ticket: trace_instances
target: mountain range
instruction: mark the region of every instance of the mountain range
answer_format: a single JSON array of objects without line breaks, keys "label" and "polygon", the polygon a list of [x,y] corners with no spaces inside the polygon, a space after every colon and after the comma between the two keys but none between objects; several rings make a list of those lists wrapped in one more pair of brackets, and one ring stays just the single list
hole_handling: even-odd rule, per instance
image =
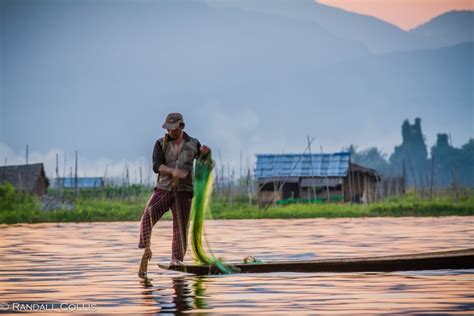
[{"label": "mountain range", "polygon": [[299,21],[313,21],[333,34],[344,40],[363,43],[372,53],[381,53],[394,51],[435,48],[457,44],[468,41],[473,41],[474,23],[474,11],[453,11],[445,13],[408,32],[401,29],[394,25],[371,16],[356,13],[318,3],[313,0],[278,0],[266,1],[244,0],[225,2],[217,0],[207,0],[212,5],[228,7],[236,7],[244,10],[279,16]]},{"label": "mountain range", "polygon": [[320,142],[330,140],[329,151],[350,143],[382,146],[388,151],[400,138],[399,126],[405,118],[419,116],[429,121],[424,130],[430,134],[449,131],[463,140],[473,136],[473,11],[448,12],[408,32],[375,18],[334,8],[308,0],[242,1],[227,3],[215,0],[202,1],[140,0],[133,1],[87,0],[72,2],[50,0],[17,2],[7,0],[0,3],[2,62],[2,88],[0,138],[19,151],[27,143],[36,148],[79,148],[91,157],[124,157],[149,156],[150,145],[161,133],[161,121],[164,113],[177,110],[184,112],[194,135],[206,138],[208,143],[221,149],[224,159],[234,159],[244,147],[250,156],[257,152],[301,151],[301,144],[293,141],[296,136],[317,135]]}]

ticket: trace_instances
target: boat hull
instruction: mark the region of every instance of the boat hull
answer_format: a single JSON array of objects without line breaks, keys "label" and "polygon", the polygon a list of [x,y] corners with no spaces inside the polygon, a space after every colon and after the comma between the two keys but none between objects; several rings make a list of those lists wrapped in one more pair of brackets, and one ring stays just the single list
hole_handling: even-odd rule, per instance
[{"label": "boat hull", "polygon": [[[458,250],[390,256],[325,259],[321,259],[308,261],[287,261],[263,263],[256,263],[244,264],[240,263],[232,265],[241,271],[239,273],[262,273],[285,272],[300,272],[304,273],[327,272],[379,272],[402,271],[427,270],[450,269],[474,269],[474,248]],[[222,274],[215,266],[207,265],[172,265],[170,266],[158,264],[159,268],[189,273],[197,275],[205,275]]]}]

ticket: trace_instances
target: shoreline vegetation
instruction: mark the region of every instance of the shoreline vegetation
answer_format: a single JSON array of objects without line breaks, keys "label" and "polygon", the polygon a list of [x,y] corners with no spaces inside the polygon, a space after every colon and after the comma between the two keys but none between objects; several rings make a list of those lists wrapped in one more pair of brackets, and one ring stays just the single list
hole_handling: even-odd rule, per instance
[{"label": "shoreline vegetation", "polygon": [[[474,191],[464,191],[460,194],[451,194],[447,191],[432,198],[417,196],[414,192],[410,192],[401,197],[391,197],[375,203],[367,204],[333,203],[301,204],[278,205],[260,209],[255,202],[249,205],[246,197],[237,198],[230,203],[226,200],[220,199],[214,199],[209,206],[211,211],[206,214],[206,219],[283,219],[381,217],[430,216],[474,216]],[[41,198],[17,191],[10,184],[0,185],[0,224],[36,223],[53,222],[63,223],[70,222],[139,221],[144,207],[151,193],[151,189],[138,186],[131,186],[127,188],[105,188],[94,190],[81,190],[76,194],[72,190],[68,192],[63,192],[63,199],[75,207],[71,209],[60,203],[58,209],[44,210]],[[171,219],[171,212],[167,212],[163,219]],[[54,189],[47,194],[50,198],[55,196]]]}]

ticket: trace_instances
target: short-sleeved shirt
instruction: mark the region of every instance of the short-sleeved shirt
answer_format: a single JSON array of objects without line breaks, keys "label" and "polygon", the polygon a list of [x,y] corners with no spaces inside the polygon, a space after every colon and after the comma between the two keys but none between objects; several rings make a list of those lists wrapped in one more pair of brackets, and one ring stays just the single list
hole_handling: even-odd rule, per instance
[{"label": "short-sleeved shirt", "polygon": [[[164,141],[164,137],[157,140],[154,147],[152,160],[153,162],[153,171],[158,174],[156,188],[168,191],[174,190],[181,191],[193,191],[193,168],[194,160],[199,156],[201,145],[199,141],[183,132],[183,140],[180,145],[179,149],[177,154],[171,139],[169,141],[166,147],[166,153],[163,152]],[[172,176],[168,174],[159,174],[159,166],[163,164],[170,168],[177,168],[188,172],[186,177],[177,181],[173,184]]]}]

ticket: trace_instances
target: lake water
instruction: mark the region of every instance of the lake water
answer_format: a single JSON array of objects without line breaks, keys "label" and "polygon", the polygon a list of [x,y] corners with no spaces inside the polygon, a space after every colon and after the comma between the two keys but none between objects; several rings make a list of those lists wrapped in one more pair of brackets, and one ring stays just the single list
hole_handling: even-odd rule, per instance
[{"label": "lake water", "polygon": [[[162,221],[154,228],[152,242],[154,256],[149,265],[150,280],[144,281],[136,277],[142,251],[137,249],[139,222],[43,224],[23,225],[0,225],[0,309],[0,313],[28,312],[27,308],[48,312],[153,314],[157,313],[252,314],[354,314],[381,313],[472,314],[474,310],[474,270],[449,270],[385,273],[281,273],[199,277],[161,270],[157,267],[156,262],[169,262],[171,243],[171,221]],[[270,261],[400,254],[468,248],[474,247],[474,218],[470,217],[388,218],[206,221],[205,229],[208,242],[215,255],[236,262],[250,255],[266,261]],[[191,249],[184,260],[192,262]]]}]

